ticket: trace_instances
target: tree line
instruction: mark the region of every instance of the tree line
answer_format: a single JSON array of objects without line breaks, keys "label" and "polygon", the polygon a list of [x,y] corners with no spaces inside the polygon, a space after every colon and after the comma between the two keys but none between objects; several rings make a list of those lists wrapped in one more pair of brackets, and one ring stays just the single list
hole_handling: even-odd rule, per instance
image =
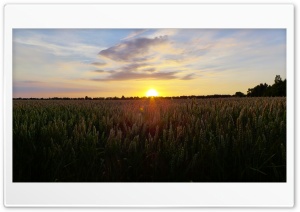
[{"label": "tree line", "polygon": [[193,99],[212,98],[223,98],[234,97],[234,95],[229,95],[215,94],[213,95],[193,95],[173,96],[163,96],[147,97],[145,96],[141,97],[137,96],[126,97],[124,96],[120,97],[114,96],[116,97],[90,97],[88,96],[76,98],[63,97],[59,97],[39,98],[23,98],[21,97],[17,98],[13,98],[13,100],[142,100],[154,98],[157,99]]},{"label": "tree line", "polygon": [[240,92],[237,92],[236,91],[235,96],[242,97],[248,96],[249,97],[271,97],[286,96],[286,79],[284,80],[279,76],[281,75],[276,75],[273,85],[269,85],[266,83],[261,83],[252,88],[248,88],[248,90],[246,96],[244,93]]}]

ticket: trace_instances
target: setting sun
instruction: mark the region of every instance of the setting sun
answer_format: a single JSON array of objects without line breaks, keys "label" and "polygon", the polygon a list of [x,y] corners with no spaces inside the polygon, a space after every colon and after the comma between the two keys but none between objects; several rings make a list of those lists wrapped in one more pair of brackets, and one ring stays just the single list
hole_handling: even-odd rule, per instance
[{"label": "setting sun", "polygon": [[146,94],[147,97],[152,96],[158,96],[158,92],[154,89],[149,89]]}]

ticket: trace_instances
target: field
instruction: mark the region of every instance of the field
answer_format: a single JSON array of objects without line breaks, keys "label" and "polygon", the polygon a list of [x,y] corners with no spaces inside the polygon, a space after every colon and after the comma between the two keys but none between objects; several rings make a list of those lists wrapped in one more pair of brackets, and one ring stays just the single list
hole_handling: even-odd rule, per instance
[{"label": "field", "polygon": [[162,99],[152,98],[141,100],[13,100],[13,182],[19,182],[286,182],[286,97],[264,97],[248,98],[188,99]]}]

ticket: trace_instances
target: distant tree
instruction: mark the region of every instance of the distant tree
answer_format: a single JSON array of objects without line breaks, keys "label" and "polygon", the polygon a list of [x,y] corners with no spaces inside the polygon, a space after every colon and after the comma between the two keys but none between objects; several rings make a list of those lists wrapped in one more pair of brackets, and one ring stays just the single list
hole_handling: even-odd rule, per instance
[{"label": "distant tree", "polygon": [[245,95],[245,94],[239,91],[240,92],[236,92],[234,96],[239,97],[244,97]]},{"label": "distant tree", "polygon": [[281,75],[276,75],[275,80],[274,79],[275,84],[277,84],[282,82],[282,80],[280,76]]},{"label": "distant tree", "polygon": [[281,75],[276,75],[274,82],[275,82],[272,86],[272,90],[271,95],[274,96],[286,96],[286,78],[283,82],[282,80],[280,76]]}]

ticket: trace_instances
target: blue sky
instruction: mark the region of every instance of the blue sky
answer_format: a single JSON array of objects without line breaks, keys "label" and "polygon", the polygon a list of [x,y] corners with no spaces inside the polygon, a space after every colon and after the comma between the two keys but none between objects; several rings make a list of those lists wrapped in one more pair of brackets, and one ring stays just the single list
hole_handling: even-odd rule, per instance
[{"label": "blue sky", "polygon": [[153,88],[162,96],[230,94],[240,91],[246,93],[247,89],[261,83],[273,84],[276,74],[286,79],[286,31],[282,29],[14,29],[13,34],[13,97],[83,97],[87,95],[92,97],[133,96],[144,96],[149,89]]}]

